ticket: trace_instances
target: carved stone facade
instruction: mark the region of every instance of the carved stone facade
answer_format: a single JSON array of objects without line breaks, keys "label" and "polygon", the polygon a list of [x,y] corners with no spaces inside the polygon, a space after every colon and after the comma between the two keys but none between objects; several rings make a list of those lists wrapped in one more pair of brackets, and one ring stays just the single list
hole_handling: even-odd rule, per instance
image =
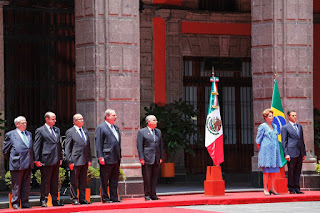
[{"label": "carved stone facade", "polygon": [[[304,170],[315,171],[314,145],[313,122],[313,25],[312,0],[302,1],[297,0],[291,1],[264,2],[256,0],[252,0],[252,68],[253,96],[255,133],[258,126],[263,120],[261,114],[264,109],[270,107],[270,101],[272,97],[272,91],[274,74],[277,73],[278,84],[285,115],[288,109],[293,109],[297,111],[298,121],[303,127],[307,154],[307,159],[302,166]],[[257,157],[253,157],[253,170],[257,170]]]},{"label": "carved stone facade", "polygon": [[[143,193],[141,174],[141,168],[137,154],[136,143],[136,138],[137,132],[140,126],[140,71],[139,10],[139,0],[121,1],[110,0],[108,1],[94,1],[80,0],[75,2],[75,13],[76,20],[75,24],[76,40],[76,97],[77,111],[84,116],[91,140],[94,141],[94,132],[97,125],[104,121],[104,111],[108,108],[114,109],[117,114],[117,119],[116,124],[120,129],[122,141],[122,156],[121,167],[128,178],[121,193],[130,196],[135,196]],[[93,142],[91,148],[95,155],[95,147]]]}]

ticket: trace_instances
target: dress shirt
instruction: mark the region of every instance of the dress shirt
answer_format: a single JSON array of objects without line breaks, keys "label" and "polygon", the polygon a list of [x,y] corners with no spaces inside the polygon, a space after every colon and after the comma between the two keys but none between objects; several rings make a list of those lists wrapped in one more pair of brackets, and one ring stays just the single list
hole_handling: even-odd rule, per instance
[{"label": "dress shirt", "polygon": [[[53,127],[51,127],[45,123],[45,125],[48,129],[51,134],[52,134],[56,137],[57,137],[55,132],[51,130],[54,130],[53,129]],[[52,128],[52,129],[51,129],[51,128]]]},{"label": "dress shirt", "polygon": [[[25,141],[25,139],[24,139],[22,131],[21,131],[18,129],[16,129],[16,130],[23,141]],[[28,143],[30,143],[30,142],[25,132],[26,137],[25,137]]]},{"label": "dress shirt", "polygon": [[111,125],[109,122],[105,121],[109,128],[111,129],[117,140],[118,142],[119,140],[119,136],[117,132],[114,127],[114,125]]},{"label": "dress shirt", "polygon": [[[82,137],[81,133],[79,129],[80,129],[78,126],[74,125],[74,129],[75,128],[77,132],[80,136],[82,139]],[[86,135],[84,132],[83,127],[82,130],[85,141],[87,140]]]}]

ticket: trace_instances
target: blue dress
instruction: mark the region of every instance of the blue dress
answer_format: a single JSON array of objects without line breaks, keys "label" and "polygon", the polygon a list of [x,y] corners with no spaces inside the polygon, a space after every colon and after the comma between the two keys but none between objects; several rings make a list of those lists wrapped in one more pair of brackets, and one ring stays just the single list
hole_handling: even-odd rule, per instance
[{"label": "blue dress", "polygon": [[275,173],[279,172],[279,168],[281,167],[281,159],[279,146],[277,126],[274,124],[272,124],[273,128],[273,130],[269,127],[267,123],[266,122],[261,124],[258,128],[256,140],[256,144],[260,144],[260,147],[258,157],[258,167],[259,167],[263,168],[263,172],[266,173]]}]

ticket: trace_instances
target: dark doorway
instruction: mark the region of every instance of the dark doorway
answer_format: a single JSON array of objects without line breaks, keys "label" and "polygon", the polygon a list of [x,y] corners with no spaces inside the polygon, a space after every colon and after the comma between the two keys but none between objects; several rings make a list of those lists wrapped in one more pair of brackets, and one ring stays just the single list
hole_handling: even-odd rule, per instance
[{"label": "dark doorway", "polygon": [[252,89],[251,66],[250,58],[214,58],[184,57],[184,99],[194,106],[198,112],[197,122],[198,128],[202,135],[203,145],[193,147],[196,152],[196,157],[186,155],[185,161],[188,174],[206,174],[206,167],[212,165],[212,161],[204,145],[204,140],[205,126],[211,87],[210,78],[212,75],[211,67],[215,66],[215,76],[219,78],[218,88],[219,94],[219,102],[221,113],[224,136],[224,149],[225,161],[221,165],[224,174],[251,174],[251,158],[253,155],[253,121],[252,98]]},{"label": "dark doorway", "polygon": [[72,124],[72,115],[76,112],[75,103],[75,42],[74,27],[75,23],[74,12],[74,0],[12,0],[9,5],[4,6],[4,35],[5,75],[5,114],[7,122],[6,125],[8,131],[14,128],[13,119],[19,115],[23,115],[27,118],[28,124],[28,129],[34,133],[35,129],[44,124],[44,113],[51,110],[57,114],[57,126],[60,127],[62,135]]}]

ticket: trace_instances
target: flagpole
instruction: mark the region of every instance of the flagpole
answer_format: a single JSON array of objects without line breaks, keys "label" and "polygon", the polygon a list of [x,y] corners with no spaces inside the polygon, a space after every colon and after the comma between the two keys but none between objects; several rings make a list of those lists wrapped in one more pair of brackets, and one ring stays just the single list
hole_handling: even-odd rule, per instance
[{"label": "flagpole", "polygon": [[212,84],[210,95],[206,125],[205,139],[205,143],[209,153],[213,161],[214,166],[207,166],[206,180],[204,182],[204,194],[210,196],[225,195],[225,183],[222,177],[222,173],[220,165],[224,160],[223,151],[223,133],[222,129],[221,118],[219,109],[218,96],[219,95],[217,86],[217,82],[219,82],[219,78],[214,76],[214,66],[212,66],[212,77],[210,77],[210,81]]}]

